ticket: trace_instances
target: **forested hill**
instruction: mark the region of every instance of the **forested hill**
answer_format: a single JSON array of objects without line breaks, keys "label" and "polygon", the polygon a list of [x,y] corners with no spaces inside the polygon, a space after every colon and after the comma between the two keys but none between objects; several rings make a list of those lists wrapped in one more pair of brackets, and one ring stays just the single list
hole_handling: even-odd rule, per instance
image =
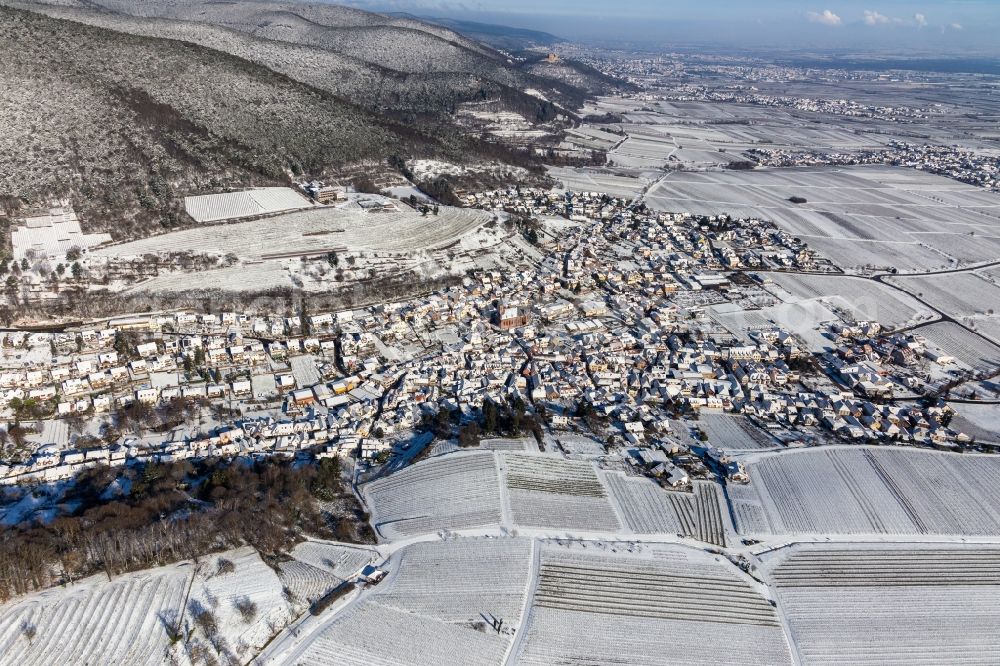
[{"label": "forested hill", "polygon": [[407,113],[450,113],[462,102],[494,98],[521,112],[540,101],[524,92],[529,89],[543,92],[546,98],[572,111],[585,101],[578,86],[567,84],[564,75],[549,77],[544,71],[530,70],[524,64],[446,28],[406,17],[376,14],[338,5],[285,2],[221,2],[197,0],[55,0],[19,5],[35,11],[139,35],[185,40],[248,59],[374,110]]},{"label": "forested hill", "polygon": [[117,237],[139,236],[180,221],[183,195],[194,191],[289,181],[289,173],[317,174],[331,168],[368,161],[384,163],[390,155],[476,159],[478,146],[468,138],[413,128],[358,106],[333,93],[241,57],[187,42],[129,34],[0,6],[0,202],[7,207],[36,205],[60,196],[73,196],[89,228],[109,230]]}]

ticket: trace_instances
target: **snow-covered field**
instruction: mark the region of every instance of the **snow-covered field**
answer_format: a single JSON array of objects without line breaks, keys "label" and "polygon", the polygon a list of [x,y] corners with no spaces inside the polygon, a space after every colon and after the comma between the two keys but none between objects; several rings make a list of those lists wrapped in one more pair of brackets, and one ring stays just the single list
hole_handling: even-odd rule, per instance
[{"label": "snow-covered field", "polygon": [[336,207],[326,206],[259,220],[187,229],[95,250],[92,254],[96,257],[130,258],[152,253],[189,252],[224,255],[232,253],[242,258],[259,260],[281,254],[307,254],[342,248],[351,251],[380,251],[406,253],[448,245],[491,219],[489,214],[479,210],[442,207],[438,216],[425,217],[409,208],[385,212],[367,212],[356,206],[347,205]]},{"label": "snow-covered field", "polygon": [[563,188],[569,190],[586,192],[590,191],[607,193],[612,196],[629,197],[635,197],[649,184],[654,180],[655,174],[648,177],[641,178],[615,175],[607,170],[549,167],[547,171],[548,175],[560,183]]},{"label": "snow-covered field", "polygon": [[804,664],[987,664],[1000,662],[1000,637],[994,629],[1000,624],[1000,548],[956,545],[888,545],[815,546],[800,545],[778,561],[771,574],[778,597],[779,605],[789,624],[791,635]]},{"label": "snow-covered field", "polygon": [[683,530],[680,519],[670,496],[674,494],[661,488],[655,481],[646,477],[629,477],[619,472],[609,472],[603,477],[628,527],[635,533],[646,534],[664,533],[669,534],[681,534]]},{"label": "snow-covered field", "polygon": [[917,277],[893,277],[888,280],[914,294],[920,294],[923,299],[943,312],[954,317],[1000,312],[1000,287],[973,272]]},{"label": "snow-covered field", "polygon": [[[425,216],[399,203],[399,210],[367,212],[354,201],[338,206],[327,206],[261,219],[186,229],[136,241],[109,245],[89,254],[91,262],[132,260],[150,254],[182,254],[209,255],[223,260],[221,266],[199,270],[163,269],[158,276],[129,286],[130,291],[167,292],[207,289],[238,291],[261,291],[278,287],[292,287],[309,291],[324,291],[367,279],[409,273],[430,276],[465,272],[474,257],[486,262],[491,253],[505,249],[510,234],[485,224],[492,219],[491,214],[476,210],[441,207],[439,214]],[[340,258],[336,268],[323,259],[331,251]],[[309,256],[320,260],[304,263],[301,258]],[[369,199],[383,201],[375,195],[367,195]]]},{"label": "snow-covered field", "polygon": [[312,203],[302,195],[289,187],[268,187],[236,192],[185,197],[185,211],[197,222],[209,222],[270,214],[311,207]]},{"label": "snow-covered field", "polygon": [[752,483],[744,488],[731,484],[728,489],[741,535],[761,535],[761,529],[779,535],[881,535],[943,535],[1000,536],[1000,499],[995,492],[1000,478],[1000,458],[994,456],[950,453],[913,449],[878,447],[831,447],[764,454],[747,466]]},{"label": "snow-covered field", "polygon": [[481,439],[480,446],[484,450],[503,451],[514,451],[516,452],[537,450],[537,445],[533,438],[517,438],[513,439],[499,438]]},{"label": "snow-covered field", "polygon": [[[194,565],[189,564],[125,575],[109,582],[105,576],[97,575],[65,588],[55,588],[27,596],[0,607],[0,663],[42,666],[80,664],[163,664],[170,642],[162,618],[176,618],[183,608]],[[32,628],[36,633],[30,641],[27,635]]]},{"label": "snow-covered field", "polygon": [[402,666],[410,664],[433,664],[458,666],[500,664],[507,640],[495,632],[483,632],[473,628],[450,623],[375,603],[364,603],[353,607],[337,617],[336,622],[320,634],[308,637],[302,650],[297,653],[292,663],[303,666],[384,666]]},{"label": "snow-covered field", "polygon": [[24,219],[24,224],[13,227],[10,232],[13,258],[16,262],[25,259],[30,250],[37,257],[50,257],[62,259],[66,252],[72,248],[86,249],[111,241],[111,236],[105,233],[91,234],[83,234],[76,213],[70,209],[54,208],[47,214]]},{"label": "snow-covered field", "polygon": [[775,612],[759,592],[726,561],[692,549],[669,547],[649,549],[635,556],[547,545],[542,548],[539,578],[525,632],[516,663],[528,665],[573,664],[741,664],[750,661],[763,664],[791,664],[788,646]]},{"label": "snow-covered field", "polygon": [[375,552],[367,549],[312,540],[308,540],[295,546],[291,553],[293,560],[279,563],[279,577],[284,585],[292,592],[296,600],[306,603],[314,601],[344,582],[350,580],[377,557]]},{"label": "snow-covered field", "polygon": [[491,616],[516,626],[519,620],[528,579],[532,545],[528,539],[472,539],[464,538],[443,542],[418,543],[405,548],[394,558],[393,565],[396,571],[391,586],[379,586],[371,599],[377,603],[455,623],[474,623]]},{"label": "snow-covered field", "polygon": [[445,529],[458,529],[499,523],[501,518],[501,503],[496,461],[492,452],[460,452],[422,461],[382,479],[367,484],[361,489],[372,514],[371,523],[384,538],[394,538]]},{"label": "snow-covered field", "polygon": [[[533,545],[528,539],[464,539],[413,544],[396,553],[386,566],[390,571],[389,577],[363,599],[346,610],[317,632],[311,634],[299,648],[292,662],[298,664],[390,664],[394,665],[413,664],[500,664],[511,640],[510,631],[521,624],[521,614],[528,585]],[[504,631],[494,630],[493,621],[503,621]]]},{"label": "snow-covered field", "polygon": [[[650,206],[662,210],[712,214],[723,213],[769,220],[806,241],[812,248],[845,268],[894,267],[903,272],[939,269],[988,261],[1000,255],[1000,237],[988,212],[1000,209],[1000,197],[978,188],[924,172],[900,168],[866,167],[819,167],[741,171],[673,173],[651,189],[646,199]],[[791,204],[788,199],[794,195],[807,199],[805,204]]]},{"label": "snow-covered field", "polygon": [[870,280],[849,277],[779,273],[775,273],[768,276],[797,299],[827,298],[836,297],[834,304],[852,313],[857,321],[876,321],[890,328],[895,328],[932,319],[934,313],[914,299],[892,288]]},{"label": "snow-covered field", "polygon": [[[199,606],[212,612],[215,616],[221,638],[215,639],[216,651],[233,653],[242,662],[257,653],[269,639],[293,619],[294,611],[282,595],[283,585],[276,572],[263,562],[255,550],[245,547],[219,556],[232,563],[232,571],[224,571],[218,566],[219,558],[208,559],[208,564],[199,569],[191,586],[186,609],[189,614],[195,614]],[[255,617],[249,620],[241,616],[238,605],[248,601],[256,606]]]},{"label": "snow-covered field", "polygon": [[942,350],[964,364],[978,371],[986,371],[995,372],[1000,365],[1000,347],[981,338],[950,322],[940,322],[916,329],[915,332],[920,334],[932,345]]},{"label": "snow-covered field", "polygon": [[[464,176],[472,174],[489,174],[501,178],[516,179],[524,177],[527,173],[525,169],[500,163],[492,163],[460,165],[438,160],[426,159],[417,159],[407,163],[415,181],[431,180],[443,176]],[[504,114],[496,119],[499,127],[503,120],[511,120],[515,126],[520,127],[525,125],[523,118],[516,114]]]},{"label": "snow-covered field", "polygon": [[[105,575],[96,575],[70,585],[28,595],[0,607],[0,663],[72,666],[83,664],[187,664],[197,660],[195,646],[202,646],[215,655],[242,663],[252,657],[274,635],[291,621],[294,611],[282,595],[282,582],[251,548],[241,548],[205,558],[198,564],[187,562],[120,576],[109,581]],[[200,613],[210,613],[217,631],[208,637],[195,618]],[[169,635],[178,626],[192,632],[185,639],[173,644]],[[254,612],[245,616],[238,607],[254,605]]]},{"label": "snow-covered field", "polygon": [[510,503],[512,519],[515,524],[524,526],[616,531],[621,528],[605,489],[599,480],[591,462],[565,460],[551,456],[506,453],[501,455],[501,466]]},{"label": "snow-covered field", "polygon": [[708,443],[717,448],[728,451],[752,450],[774,448],[779,448],[780,444],[763,430],[752,423],[745,417],[722,414],[713,414],[707,413],[700,416],[698,422],[698,427],[708,435]]},{"label": "snow-covered field", "polygon": [[717,545],[725,545],[725,528],[719,496],[714,483],[694,483],[694,492],[666,491],[651,479],[644,477],[629,477],[621,473],[612,472],[604,475],[605,481],[628,528],[637,534],[679,534]]}]

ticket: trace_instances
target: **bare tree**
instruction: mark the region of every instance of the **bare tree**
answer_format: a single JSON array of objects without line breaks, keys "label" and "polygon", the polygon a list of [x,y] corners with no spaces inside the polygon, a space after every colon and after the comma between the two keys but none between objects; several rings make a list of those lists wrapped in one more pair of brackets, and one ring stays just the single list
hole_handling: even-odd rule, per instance
[{"label": "bare tree", "polygon": [[31,645],[37,634],[37,626],[26,620],[21,623],[20,628],[21,633],[28,641]]},{"label": "bare tree", "polygon": [[249,597],[244,595],[238,598],[234,601],[234,605],[239,612],[243,621],[247,624],[252,623],[257,616],[258,608],[255,602],[252,601]]}]

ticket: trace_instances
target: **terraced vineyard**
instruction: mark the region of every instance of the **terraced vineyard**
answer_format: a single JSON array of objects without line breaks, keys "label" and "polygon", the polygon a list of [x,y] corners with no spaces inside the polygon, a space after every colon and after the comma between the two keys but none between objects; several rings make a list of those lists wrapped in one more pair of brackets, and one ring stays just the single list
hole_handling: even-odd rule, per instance
[{"label": "terraced vineyard", "polygon": [[372,514],[372,524],[381,536],[390,539],[445,529],[458,529],[499,523],[501,518],[501,504],[496,464],[493,453],[483,452],[456,453],[423,461],[379,480],[367,484],[361,489]]},{"label": "terraced vineyard", "polygon": [[[745,663],[750,654],[757,663],[776,664],[790,663],[789,651],[775,611],[757,591],[731,570],[701,553],[672,549],[638,557],[590,555],[546,546],[542,552],[539,582],[535,592],[528,631],[518,664],[622,663],[633,664],[692,663],[698,664]],[[635,635],[635,627],[641,627],[640,636]]]},{"label": "terraced vineyard", "polygon": [[985,546],[929,545],[799,547],[773,568],[772,577],[794,641],[805,664],[983,664],[1000,662],[1000,637],[994,629],[1000,624],[1000,548]]},{"label": "terraced vineyard", "polygon": [[575,528],[605,531],[618,531],[621,527],[603,486],[600,482],[592,464],[588,462],[565,460],[551,456],[505,453],[501,458],[505,473],[505,481],[513,519],[517,525],[571,529]]},{"label": "terraced vineyard", "polygon": [[[742,510],[735,511],[741,533],[752,534],[766,524],[776,534],[926,534],[1000,536],[1000,500],[995,491],[1000,478],[1000,459],[990,456],[953,454],[930,451],[880,447],[859,447],[793,451],[764,457],[748,466],[753,484],[735,500]],[[766,515],[766,521],[759,518],[755,505]],[[751,495],[755,490],[757,495],[756,504]]]}]

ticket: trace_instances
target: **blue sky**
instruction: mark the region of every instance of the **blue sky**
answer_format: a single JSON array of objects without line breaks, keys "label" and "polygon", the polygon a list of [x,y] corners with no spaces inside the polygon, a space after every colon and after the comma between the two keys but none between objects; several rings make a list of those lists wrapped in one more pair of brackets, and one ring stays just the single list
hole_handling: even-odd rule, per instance
[{"label": "blue sky", "polygon": [[978,50],[1000,54],[1000,0],[706,0],[688,1],[666,0],[339,0],[348,4],[378,11],[409,11],[417,14],[482,20],[544,30],[573,39],[627,40],[652,44],[715,43],[722,45],[738,40],[781,47],[854,48],[879,48],[921,50],[928,53],[956,50]]}]

